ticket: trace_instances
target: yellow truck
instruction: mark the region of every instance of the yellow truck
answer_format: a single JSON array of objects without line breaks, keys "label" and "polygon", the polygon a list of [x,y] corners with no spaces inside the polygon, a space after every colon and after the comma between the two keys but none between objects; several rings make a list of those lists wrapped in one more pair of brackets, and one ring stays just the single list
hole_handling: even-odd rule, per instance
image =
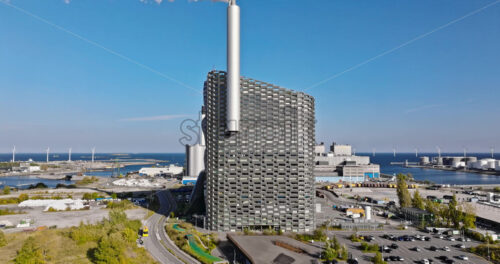
[{"label": "yellow truck", "polygon": [[148,235],[148,229],[149,228],[145,227],[143,228],[141,234],[142,232],[142,237],[148,237],[149,233]]}]

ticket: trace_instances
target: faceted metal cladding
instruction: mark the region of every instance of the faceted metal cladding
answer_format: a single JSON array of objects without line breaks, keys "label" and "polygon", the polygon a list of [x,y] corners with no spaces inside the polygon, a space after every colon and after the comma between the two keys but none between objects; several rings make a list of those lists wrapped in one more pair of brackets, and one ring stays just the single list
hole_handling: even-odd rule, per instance
[{"label": "faceted metal cladding", "polygon": [[297,232],[314,230],[314,180],[313,176],[315,133],[314,98],[301,92],[296,92],[252,79],[241,78],[241,114],[240,131],[236,133],[226,133],[226,72],[210,71],[204,89],[204,102],[206,109],[206,170],[207,176],[206,189],[207,227],[212,230],[225,231],[237,231],[247,227],[252,229],[271,228]]}]

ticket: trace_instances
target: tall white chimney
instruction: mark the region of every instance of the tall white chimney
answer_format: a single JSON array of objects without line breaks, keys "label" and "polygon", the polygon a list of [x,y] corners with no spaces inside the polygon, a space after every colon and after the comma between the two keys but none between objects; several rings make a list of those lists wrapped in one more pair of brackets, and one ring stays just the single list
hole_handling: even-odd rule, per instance
[{"label": "tall white chimney", "polygon": [[229,4],[227,12],[227,110],[226,116],[227,122],[227,131],[231,132],[235,132],[239,131],[240,115],[240,9],[235,0],[229,0]]}]

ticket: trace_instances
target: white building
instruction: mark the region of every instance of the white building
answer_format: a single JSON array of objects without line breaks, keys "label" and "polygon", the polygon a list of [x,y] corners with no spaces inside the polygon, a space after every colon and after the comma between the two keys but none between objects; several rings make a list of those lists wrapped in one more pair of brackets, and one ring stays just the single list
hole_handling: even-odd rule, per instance
[{"label": "white building", "polygon": [[183,170],[183,167],[177,166],[171,164],[167,167],[150,167],[142,168],[139,170],[139,174],[143,175],[152,176],[157,176],[166,175],[173,176],[177,175],[182,174]]}]

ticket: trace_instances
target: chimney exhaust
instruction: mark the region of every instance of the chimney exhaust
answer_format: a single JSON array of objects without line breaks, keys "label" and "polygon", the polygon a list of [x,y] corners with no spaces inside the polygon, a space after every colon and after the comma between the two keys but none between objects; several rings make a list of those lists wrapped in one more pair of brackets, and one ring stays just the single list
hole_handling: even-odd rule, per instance
[{"label": "chimney exhaust", "polygon": [[227,122],[227,132],[239,132],[240,114],[240,9],[235,0],[229,0],[229,5],[227,11],[227,75],[226,79],[227,87],[227,112],[226,116]]}]

